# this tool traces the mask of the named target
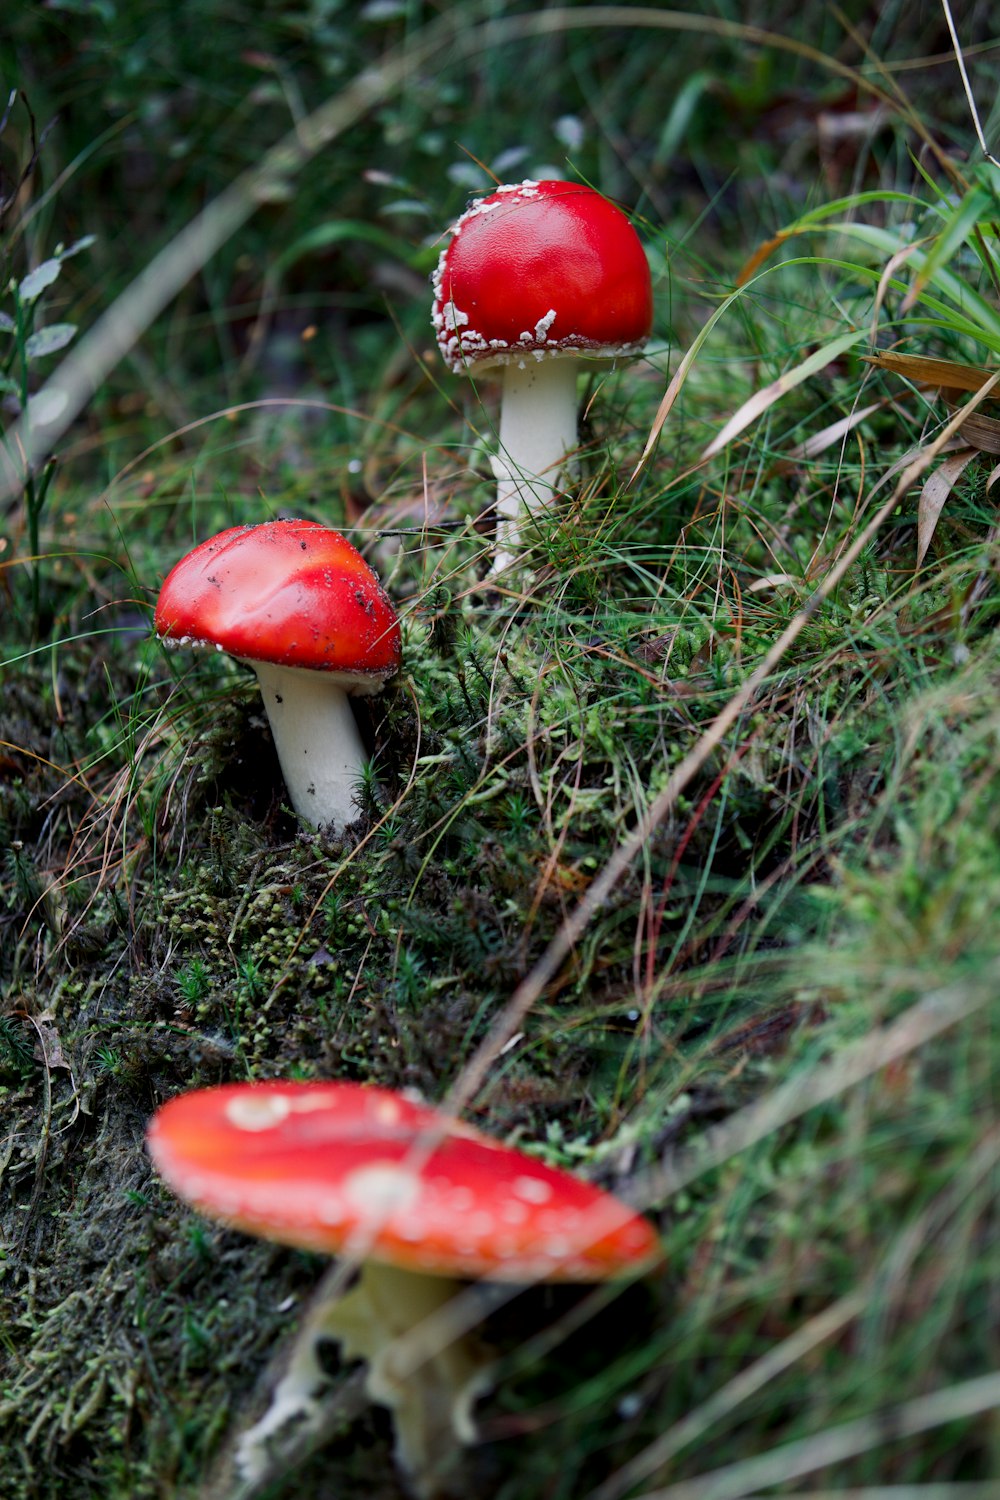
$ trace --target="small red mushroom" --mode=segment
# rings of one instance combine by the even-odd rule
[[[502,187],[472,205],[453,226],[435,273],[432,318],[442,355],[451,371],[475,376],[502,366],[503,380],[498,456],[493,462],[498,484],[498,547],[494,573],[512,557],[522,504],[530,511],[552,500],[566,457],[577,445],[576,377],[582,360],[614,360],[639,353],[651,332],[653,308],[651,277],[643,247],[627,217],[609,200],[585,185],[563,181],[527,181]]]
[[[338,1339],[345,1357],[366,1359],[368,1395],[394,1412],[399,1466],[418,1497],[434,1494],[437,1473],[459,1443],[473,1440],[472,1403],[487,1385],[487,1359],[471,1337],[421,1344],[422,1330],[461,1290],[455,1278],[486,1278],[504,1282],[591,1281],[642,1274],[661,1257],[653,1225],[618,1200],[584,1181],[496,1142],[450,1117],[393,1092],[354,1084],[274,1082],[223,1086],[179,1095],[160,1107],[148,1129],[148,1148],[159,1173],[180,1197],[215,1219],[271,1240],[363,1261],[360,1279],[349,1292],[311,1318],[269,1412],[240,1442],[239,1462],[244,1479],[259,1478],[266,1469],[266,1443],[289,1422],[310,1416],[322,1378],[315,1348],[320,1338]]]
[[[290,800],[299,817],[314,825],[330,823],[340,831],[354,816],[353,791],[367,756],[347,696],[375,694],[399,668],[401,656],[399,621],[375,574],[354,547],[337,531],[310,520],[280,520],[231,528],[200,544],[175,565],[163,583],[154,617],[155,632],[167,645],[214,646],[252,667],[257,676]]]

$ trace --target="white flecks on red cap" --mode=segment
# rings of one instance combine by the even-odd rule
[[[206,1212],[253,1232],[306,1248],[355,1251],[366,1247],[374,1259],[438,1273],[514,1280],[543,1278],[593,1280],[647,1268],[659,1255],[653,1226],[619,1201],[575,1176],[524,1156],[431,1109],[383,1090],[344,1083],[229,1085],[179,1096],[165,1104],[150,1123],[149,1146],[155,1163],[174,1191]]]
[[[640,352],[652,325],[652,280],[641,243],[625,215],[605,197],[580,183],[530,180],[520,184],[505,184],[471,205],[455,224],[433,275],[432,321],[444,360],[455,373],[521,361],[527,352],[537,359],[577,355],[611,360]],[[558,333],[551,331],[558,316]]]

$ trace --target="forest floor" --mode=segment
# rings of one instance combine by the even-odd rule
[[[154,1109],[179,1091],[236,1080],[338,1078],[453,1099],[480,1130],[617,1193],[656,1223],[665,1259],[653,1276],[608,1289],[528,1286],[484,1323],[502,1366],[448,1491],[496,1500],[726,1500],[778,1494],[986,1500],[1000,1473],[998,990],[1000,983],[1000,657],[995,489],[1000,411],[981,387],[1000,350],[998,170],[972,166],[954,144],[972,134],[941,32],[868,37],[899,70],[882,76],[849,28],[806,57],[791,6],[769,40],[719,16],[677,31],[616,21],[609,58],[565,19],[519,72],[499,41],[470,83],[455,53],[420,65],[302,172],[302,202],[277,194],[134,344],[57,443],[58,468],[25,460],[23,407],[51,375],[69,319],[85,331],[130,283],[118,238],[166,249],[202,200],[190,146],[203,110],[221,109],[203,182],[209,198],[282,131],[254,116],[245,162],[231,98],[310,109],[331,90],[337,55],[385,70],[426,33],[331,15],[291,48],[291,19],[253,22],[210,87],[207,59],[180,59],[197,109],[157,75],[136,31],[112,65],[99,8],[68,20],[76,62],[59,53],[44,15],[19,21],[4,66],[42,121],[89,55],[111,70],[100,99],[129,137],[104,228],[87,218],[84,141],[104,139],[79,102],[39,154],[78,167],[52,209],[29,172],[7,211],[4,384],[6,518],[0,531],[0,1470],[5,1500],[236,1500],[232,1442],[259,1413],[327,1262],[209,1221],[177,1201],[153,1171],[143,1140]],[[432,344],[427,276],[478,167],[429,185],[453,135],[508,180],[578,169],[629,208],[653,269],[657,325],[641,360],[580,377],[581,449],[569,492],[531,527],[521,568],[488,581],[497,391],[449,376]],[[341,526],[381,575],[403,621],[403,671],[356,712],[371,758],[346,832],[307,828],[291,812],[253,674],[222,654],[167,652],[151,635],[151,608],[172,563],[220,528],[284,514]],[[334,1364],[324,1442],[269,1476],[274,1497],[400,1496],[388,1417]],[[526,112],[545,86],[554,102],[508,164],[495,98]],[[909,84],[923,100],[948,76],[954,118],[934,122],[901,92],[902,61],[921,56]],[[17,104],[0,139],[23,168],[33,133]],[[969,53],[974,85],[993,98],[998,43]],[[161,233],[157,171],[176,194]],[[663,71],[687,80],[664,112]]]

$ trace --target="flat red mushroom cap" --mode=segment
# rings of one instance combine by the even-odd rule
[[[627,216],[605,197],[585,185],[561,181],[528,182],[504,186],[473,204],[452,228],[452,240],[443,251],[434,278],[433,321],[444,360],[454,372],[533,357],[574,353],[606,358],[638,352],[652,329],[653,302],[650,271],[642,245]]]
[[[197,547],[174,566],[163,584],[154,617],[156,634],[176,644],[212,644],[243,660],[385,678],[397,672],[402,654],[397,613],[372,570],[353,546],[338,531],[308,520],[280,520],[225,530]]]
[[[429,1273],[508,1280],[597,1280],[649,1269],[661,1254],[653,1226],[620,1201],[580,1179],[499,1144],[432,1109],[385,1090],[353,1084],[274,1082],[212,1088],[175,1096],[158,1110],[148,1129],[148,1147],[158,1171],[178,1195],[208,1215],[265,1238],[326,1253],[343,1252]]]

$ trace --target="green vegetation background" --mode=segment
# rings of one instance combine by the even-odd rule
[[[895,1500],[985,1498],[1000,1475],[997,1224],[998,742],[997,561],[991,406],[954,455],[930,453],[956,402],[861,357],[873,346],[992,368],[999,347],[996,181],[980,157],[942,10],[913,3],[623,8],[124,0],[57,0],[4,15],[0,149],[0,393],[11,487],[0,528],[0,1490],[11,1500],[227,1495],[226,1444],[261,1407],[269,1364],[321,1276],[322,1263],[205,1223],[173,1201],[150,1172],[142,1132],[159,1100],[227,1078],[337,1076],[445,1096],[521,984],[655,801],[664,812],[534,1000],[468,1106],[480,1127],[590,1176],[651,1211],[664,1236],[666,1271],[606,1302],[531,1288],[488,1329],[507,1360],[459,1492],[504,1500],[862,1493]],[[588,180],[632,212],[654,268],[658,324],[645,360],[581,387],[585,455],[576,495],[539,528],[522,585],[484,594],[495,392],[459,389],[432,349],[428,281],[444,226],[490,181],[559,173]],[[158,581],[181,553],[223,525],[301,514],[345,527],[387,579],[406,622],[403,679],[363,721],[374,757],[346,840],[304,833],[289,812],[252,680],[232,662],[167,656],[148,637]],[[48,462],[23,459],[23,407],[147,265],[296,126],[302,151],[243,191],[238,225],[111,366]],[[273,1494],[396,1496],[386,1421],[366,1409]],[[988,138],[1000,56],[986,7],[957,18]],[[314,150],[312,112],[357,90],[360,76],[374,91]],[[656,444],[633,478],[669,383],[697,345]],[[704,450],[754,393],[784,381],[712,456]],[[930,465],[894,493],[904,458]]]

